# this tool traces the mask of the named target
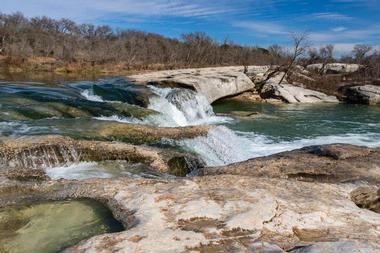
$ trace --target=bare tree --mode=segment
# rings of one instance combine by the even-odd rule
[[[324,73],[326,65],[333,60],[333,57],[334,45],[329,44],[324,47],[321,47],[319,50],[319,54],[320,58],[322,61],[322,66],[319,72],[320,72],[321,76]]]
[[[275,44],[268,47],[268,50],[272,58],[271,61],[271,65],[276,64],[281,64],[281,63],[286,57],[286,53],[283,47],[279,45]]]
[[[355,45],[354,48],[352,52],[356,61],[362,64],[364,60],[366,55],[372,50],[372,46],[365,44],[357,44],[359,45]]]
[[[285,77],[289,72],[292,67],[299,57],[303,55],[306,51],[308,47],[307,42],[307,38],[308,36],[306,32],[302,32],[304,33],[296,34],[297,33],[291,34],[291,36],[293,43],[293,47],[289,62],[285,70],[284,74],[279,82],[280,85],[283,81]]]

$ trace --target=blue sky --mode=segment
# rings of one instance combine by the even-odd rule
[[[354,44],[361,43],[371,44],[379,48],[380,43],[380,0],[330,0],[322,1],[286,0],[180,0],[66,0],[62,1],[54,0],[1,0],[0,12],[9,13],[20,11],[29,17],[46,15],[55,18],[69,18],[79,22],[88,22],[98,24],[107,24],[115,28],[137,29],[161,34],[172,37],[179,37],[183,32],[202,31],[221,42],[226,38],[240,44],[266,46],[276,44],[289,45],[289,33],[294,32],[308,31],[310,44],[317,46],[329,43],[335,44],[337,52],[349,52]]]

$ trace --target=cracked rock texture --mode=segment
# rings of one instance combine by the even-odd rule
[[[272,77],[265,81],[265,84],[261,88],[260,93],[263,98],[274,98],[279,99],[287,103],[320,103],[324,102],[331,103],[339,103],[338,99],[334,96],[329,96],[321,92],[308,89],[290,84],[284,79],[280,85],[279,83],[284,73],[280,73]]]
[[[128,161],[131,164],[143,164],[156,171],[160,172],[173,174],[179,176],[184,176],[193,170],[198,169],[204,166],[203,162],[194,155],[170,149],[163,149],[141,145],[133,145],[120,142],[107,142],[97,141],[77,140],[67,137],[51,135],[52,136],[33,136],[4,140],[0,144],[0,169],[22,169],[23,171],[37,169],[44,169],[50,167],[54,167],[79,162],[122,160]]]
[[[266,72],[270,66],[248,66],[246,75],[244,72],[244,67],[240,67],[223,67],[211,68],[187,69],[160,71],[137,75],[129,76],[131,80],[137,83],[149,84],[172,87],[184,87],[193,89],[202,94],[204,94],[210,103],[222,98],[239,94],[246,91],[255,90],[255,85],[248,76]]]
[[[351,103],[356,103],[372,105],[380,104],[380,86],[370,85],[364,85],[362,86],[358,86],[348,87],[345,91],[344,93],[346,101],[350,102]]]
[[[281,153],[265,157],[256,158],[243,162],[220,167],[205,168],[204,174],[209,175],[228,174],[254,176],[255,177],[269,177],[294,179],[313,182],[320,182],[339,183],[359,181],[366,181],[379,184],[380,180],[380,149],[375,149],[345,144],[333,144],[329,145],[313,146],[291,151]]]
[[[92,198],[107,204],[117,218],[122,221],[126,228],[124,232],[96,236],[66,250],[66,252],[255,252],[259,249],[263,252],[282,252],[281,250],[293,252],[343,252],[375,252],[380,252],[380,214],[366,209],[362,209],[351,200],[350,195],[359,185],[351,183],[337,184],[314,182],[305,182],[280,178],[266,178],[238,175],[218,175],[183,179],[163,180],[132,179],[128,178],[78,181],[61,180],[36,183],[16,183],[10,179],[2,178],[0,190],[2,204],[15,199],[10,197],[17,193],[23,199],[34,198],[47,199]]]
[[[86,188],[86,182],[72,187],[70,196],[84,196],[102,199],[111,199],[130,213],[128,228],[126,231],[116,234],[97,236],[71,248],[68,252],[184,252],[188,251],[199,252],[230,252],[234,250],[250,250],[253,244],[261,241],[288,250],[299,246],[318,247],[318,243],[344,240],[348,239],[355,242],[344,246],[350,249],[360,249],[364,245],[375,252],[380,249],[377,243],[380,235],[380,216],[376,213],[359,207],[348,197],[355,186],[350,184],[345,185],[292,181],[281,179],[254,178],[245,176],[225,175],[221,176],[208,176],[191,179],[163,181],[122,179],[109,181],[88,181],[92,186]],[[329,245],[323,244],[325,248],[340,248],[333,244]]]

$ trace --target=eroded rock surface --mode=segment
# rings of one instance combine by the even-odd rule
[[[355,103],[366,104],[371,105],[380,104],[380,86],[370,85],[366,85],[362,86],[355,86],[347,88],[344,93],[346,102]]]
[[[256,158],[243,162],[229,165],[222,167],[206,168],[204,172],[207,175],[227,174],[242,175],[247,175],[257,177],[270,177],[295,179],[304,181],[337,183],[362,180],[366,181],[380,183],[380,150],[344,144],[333,144],[327,145],[308,147],[297,150],[280,153],[266,157]]]
[[[368,209],[378,213],[380,213],[380,188],[378,188],[374,186],[370,187],[371,186],[367,186],[365,187],[360,187],[351,192],[351,198],[359,207]]]
[[[193,89],[202,94],[205,95],[209,102],[211,103],[221,98],[239,94],[246,91],[255,89],[255,85],[245,73],[244,75],[244,67],[219,67],[217,68],[183,69],[179,70],[173,70],[153,72],[144,74],[129,76],[131,80],[137,83],[149,84],[173,87],[184,87]],[[247,74],[255,75],[255,73],[263,72],[267,71],[267,67],[256,66],[252,66],[247,69]]]
[[[117,218],[122,221],[127,230],[117,234],[107,234],[94,237],[68,249],[67,252],[226,252],[236,251],[253,252],[262,244],[261,248],[300,252],[315,252],[310,249],[335,249],[330,252],[340,252],[341,245],[332,243],[344,240],[353,241],[343,249],[358,250],[364,245],[374,252],[379,251],[380,217],[377,213],[359,208],[350,198],[350,193],[358,186],[351,184],[329,184],[316,182],[312,183],[278,178],[256,178],[251,176],[229,175],[219,175],[177,180],[140,180],[125,178],[120,179],[75,181],[52,181],[38,184],[32,183],[16,183],[2,179],[0,204],[5,204],[11,195],[16,193],[24,199],[33,197],[53,199],[78,198],[86,197],[99,200],[107,204]]]
[[[334,96],[329,96],[321,92],[315,91],[301,87],[295,86],[291,84],[287,83],[286,78],[280,85],[279,83],[284,73],[279,73],[265,81],[265,83],[261,88],[260,93],[263,98],[274,98],[279,99],[287,103],[320,103],[324,102],[333,103],[339,103],[338,99]]]
[[[323,65],[322,63],[318,63],[316,64],[312,64],[307,66],[306,69],[312,71],[316,71],[320,72],[322,69],[324,67],[323,72],[329,74],[340,74],[357,72],[362,66],[358,64],[335,63],[331,63],[327,64],[324,66]]]
[[[180,176],[184,176],[193,170],[198,169],[204,166],[202,161],[193,155],[184,153],[169,149],[162,149],[145,146],[139,146],[118,142],[110,142],[75,140],[68,137],[56,136],[31,136],[20,138],[6,140],[0,143],[0,168],[7,169],[13,168],[20,169],[26,174],[25,170],[40,169],[64,165],[72,163],[81,162],[113,160],[125,160],[132,164],[137,163],[144,164],[159,172],[168,173]],[[13,170],[14,177],[20,177],[22,173]],[[32,177],[37,177],[36,172],[30,172]]]

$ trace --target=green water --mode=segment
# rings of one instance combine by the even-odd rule
[[[91,200],[75,200],[71,201],[65,201],[47,202],[35,204],[25,204],[6,207],[0,210],[0,253],[45,253],[58,252],[66,248],[74,245],[85,239],[101,234],[121,231],[123,228],[121,224],[114,219],[110,211],[105,207],[99,203]]]
[[[221,165],[313,145],[336,143],[344,143],[375,147],[380,147],[380,106],[352,105],[346,104],[276,105],[226,100],[216,103],[213,107],[214,113],[227,115],[227,117],[214,116],[206,98],[201,95],[175,90],[155,88],[133,84],[124,78],[115,77],[91,81],[66,82],[48,86],[37,83],[26,83],[4,82],[0,83],[0,137],[9,138],[32,135],[58,134],[80,139],[111,141],[116,140],[136,144],[163,145],[156,140],[151,142],[143,136],[124,131],[125,123],[175,127],[196,124],[210,124],[221,125],[202,138],[196,138],[178,143],[168,142],[174,148],[179,148],[198,154],[209,166]],[[81,178],[87,178],[86,175],[109,177],[103,165],[90,166],[82,164],[69,167],[64,166],[59,169]],[[242,117],[241,111],[257,112],[249,117]],[[115,176],[124,175],[124,169],[110,173]],[[60,171],[56,170],[55,175],[60,175]],[[65,176],[71,178],[68,174],[61,173]]]
[[[253,133],[264,137],[270,140],[279,142],[286,141],[292,141],[301,139],[305,139],[338,137],[352,137],[352,141],[355,142],[355,138],[368,138],[370,146],[380,144],[380,106],[374,106],[343,104],[323,104],[301,105],[281,104],[277,105],[271,104],[262,104],[230,100],[216,103],[213,107],[215,112],[227,114],[234,111],[247,111],[258,112],[258,114],[247,118],[241,117],[236,117],[235,120],[224,124],[234,130],[243,133]]]

